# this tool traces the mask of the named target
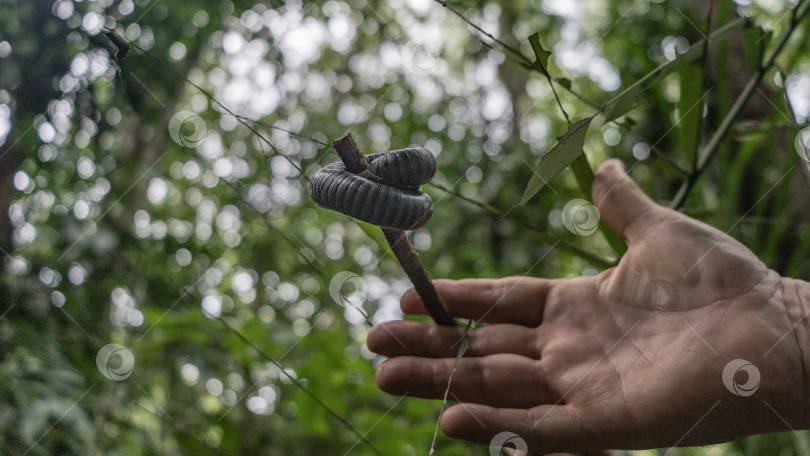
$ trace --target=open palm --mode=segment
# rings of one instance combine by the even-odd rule
[[[435,282],[438,290],[453,315],[488,323],[469,332],[469,349],[459,364],[450,389],[452,400],[462,402],[448,409],[440,421],[443,431],[451,436],[487,444],[498,432],[515,432],[535,452],[580,451],[610,448],[631,449],[716,443],[755,433],[807,427],[804,356],[800,348],[807,338],[800,307],[789,298],[793,284],[767,268],[746,247],[716,229],[653,203],[626,175],[617,161],[609,161],[598,171],[594,185],[594,201],[605,224],[628,240],[629,248],[619,265],[597,276],[555,280],[522,277]],[[444,394],[463,330],[400,320],[373,328],[368,337],[368,348],[389,358],[377,372],[377,382],[385,392],[437,399]],[[403,310],[414,315],[426,312],[413,289],[402,298]]]

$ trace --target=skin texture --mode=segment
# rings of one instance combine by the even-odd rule
[[[810,296],[808,283],[779,277],[742,244],[714,228],[652,202],[625,173],[620,162],[611,159],[597,171],[592,193],[602,221],[628,241],[629,249],[618,265],[595,276],[553,280],[524,277],[434,282],[452,314],[485,323],[469,332],[469,349],[457,367],[449,398],[457,402],[441,417],[441,428],[449,436],[486,444],[502,430],[515,433],[527,442],[530,452],[544,453],[702,445],[724,442],[752,434],[808,428],[807,364],[810,345],[804,301]],[[380,366],[375,378],[382,391],[438,400],[444,393],[463,329],[428,325],[412,321],[397,321],[373,327],[366,342],[372,351],[390,358]],[[734,385],[748,387],[748,373],[739,371],[724,385],[723,368],[735,359],[747,360],[761,376],[756,389],[749,396],[734,394]],[[425,314],[420,299],[412,289],[402,297],[401,307],[407,314]]]

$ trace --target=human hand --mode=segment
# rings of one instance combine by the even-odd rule
[[[780,278],[743,245],[718,230],[651,201],[625,173],[619,162],[611,159],[598,170],[593,187],[594,201],[605,224],[629,241],[629,248],[618,265],[592,277],[552,280],[522,277],[435,282],[439,293],[454,316],[489,323],[469,332],[469,349],[459,363],[450,388],[450,399],[462,402],[449,408],[441,417],[441,427],[447,435],[486,444],[501,431],[513,432],[526,441],[531,452],[574,452],[611,448],[633,449],[712,444],[753,434],[808,427],[807,369],[810,365],[808,328],[799,296],[810,296],[807,283]],[[438,399],[444,395],[463,329],[400,321],[374,326],[368,336],[369,349],[390,358],[377,370],[377,383],[387,393]],[[748,360],[761,377],[759,382],[730,367],[731,380],[723,378],[724,368],[736,359]],[[409,314],[426,313],[412,289],[402,297],[402,309]]]

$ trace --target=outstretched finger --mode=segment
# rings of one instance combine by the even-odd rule
[[[447,280],[436,280],[434,283],[440,296],[451,313],[456,317],[467,318],[489,323],[510,323],[533,327],[538,326],[542,319],[546,298],[555,281],[528,277],[509,277],[500,279],[466,279],[457,281]],[[427,314],[424,305],[415,290],[411,289],[404,294],[401,301],[402,311],[411,314]]]
[[[376,375],[376,380],[381,389],[393,395],[409,394],[409,396],[430,399],[439,399],[444,396],[454,365],[456,370],[450,388],[450,399],[502,407],[529,407],[539,404],[556,402],[561,398],[548,387],[545,375],[539,361],[509,354],[502,354],[484,357],[470,358],[463,358],[456,364],[453,358],[436,359],[404,356],[389,359],[380,366]]]
[[[388,323],[376,325],[371,329],[367,337],[367,347],[375,353],[390,357],[407,355],[436,358],[455,358],[465,331],[462,327],[450,327],[424,324],[412,321],[396,321]],[[540,357],[540,346],[536,329],[510,324],[488,325],[473,330],[467,335],[469,343],[465,356],[471,357],[505,353],[510,353],[536,359]]]
[[[528,449],[529,453],[581,452],[601,449],[600,442],[584,438],[577,410],[571,405],[542,405],[528,409],[497,408],[483,405],[463,403],[452,406],[441,417],[441,428],[446,435],[492,446],[502,444],[510,443],[516,447],[520,445]]]

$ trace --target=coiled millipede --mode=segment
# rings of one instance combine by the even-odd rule
[[[442,301],[404,231],[422,227],[431,217],[433,212],[431,199],[418,188],[429,181],[436,172],[436,160],[432,153],[423,148],[415,147],[384,153],[364,156],[350,134],[333,142],[332,146],[338,153],[343,161],[328,165],[317,172],[311,180],[310,192],[313,199],[319,206],[336,211],[381,227],[387,241],[414,286],[428,312],[437,324],[455,326],[455,321]]]
[[[369,163],[368,170],[357,174],[350,172],[342,162],[333,163],[319,170],[311,180],[311,196],[318,205],[382,227],[400,230],[411,230],[421,227],[431,218],[433,210],[431,198],[419,189],[419,185],[429,182],[436,170],[436,159],[432,153],[422,147],[415,147],[365,156]]]

